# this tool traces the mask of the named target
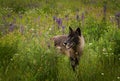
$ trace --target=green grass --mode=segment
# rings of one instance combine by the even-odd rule
[[[1,0],[0,3],[1,4],[0,11],[0,81],[119,81],[120,79],[120,31],[118,27],[117,29],[117,24],[114,17],[114,13],[118,11],[120,7],[116,4],[117,0],[113,3],[112,1],[108,2],[106,16],[106,20],[103,20],[104,15],[103,14],[103,1],[98,0],[95,4],[87,0],[86,1],[82,0],[75,0],[77,1],[69,0],[58,0],[60,1],[52,0],[47,2],[40,0],[22,0],[20,1],[16,0]],[[68,29],[70,25],[74,29],[80,27],[85,38],[85,44],[84,53],[80,60],[80,64],[77,68],[76,72],[73,72],[69,62],[69,58],[61,54],[54,48],[53,43],[50,38],[56,35],[64,34],[68,34]],[[61,21],[57,22],[53,19],[56,18],[62,20],[62,26],[60,23]],[[17,4],[21,2],[21,5]],[[14,6],[13,3],[12,1],[14,1]],[[75,17],[80,16],[77,18]]]

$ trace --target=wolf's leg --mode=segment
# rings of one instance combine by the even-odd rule
[[[79,66],[79,59],[77,58],[70,57],[70,62],[73,69],[74,72],[76,67],[78,64]]]
[[[80,57],[80,55],[77,55],[76,60],[76,65],[79,65]]]
[[[79,59],[77,58],[75,58],[75,64],[76,66],[79,65]]]
[[[75,71],[75,68],[77,63],[75,58],[71,57],[70,56],[70,61],[73,71]]]

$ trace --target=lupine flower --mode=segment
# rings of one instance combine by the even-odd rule
[[[60,25],[61,27],[62,23],[62,19],[58,18],[57,21],[58,25]]]
[[[79,21],[80,20],[79,13],[79,9],[76,9],[76,20]]]
[[[13,21],[13,23],[16,23],[16,18],[14,16]]]
[[[40,21],[40,16],[38,16],[38,21]]]
[[[62,19],[61,18],[57,18],[56,21],[58,25],[58,27],[59,29],[61,25],[62,27]]]
[[[64,35],[65,26],[62,26],[62,32]]]
[[[115,13],[115,17],[118,25],[118,28],[120,28],[120,13],[119,11],[116,15]]]
[[[120,12],[119,12],[114,16],[119,17],[120,17]]]
[[[84,19],[84,14],[83,12],[81,18],[83,22]]]
[[[106,14],[107,7],[105,2],[104,4],[103,9],[104,14]]]
[[[79,21],[80,19],[79,15],[77,13],[76,18],[76,20]]]
[[[69,19],[68,20],[68,15],[65,15],[65,20],[68,21]]]
[[[22,19],[23,18],[22,14],[19,14],[19,18]]]
[[[14,29],[14,24],[12,23],[9,25],[9,27],[10,25],[9,30],[11,33]]]
[[[104,2],[103,9],[103,17],[104,15],[103,20],[106,20],[106,16],[107,8],[107,2]]]
[[[51,47],[50,42],[47,42],[47,47],[50,48]]]
[[[7,16],[8,18],[12,16],[11,15],[10,12]]]
[[[81,17],[82,23],[82,27],[84,24],[84,19],[85,17],[83,12]]]
[[[56,21],[57,17],[56,19],[56,16],[53,16],[53,21]]]
[[[23,35],[24,31],[24,26],[22,24],[20,27],[20,31]]]

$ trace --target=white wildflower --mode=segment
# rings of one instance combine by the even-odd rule
[[[49,28],[49,32],[50,31],[53,29]]]
[[[31,27],[31,31],[34,31],[33,27],[32,29]]]
[[[118,79],[120,79],[119,75],[117,78]]]
[[[102,77],[104,74],[105,73],[101,73]]]
[[[101,51],[105,52],[106,50],[106,48],[102,48],[104,49]]]

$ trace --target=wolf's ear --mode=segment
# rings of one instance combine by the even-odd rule
[[[69,33],[70,35],[73,31],[71,27],[69,27]]]
[[[80,36],[81,36],[81,31],[79,27],[78,27],[75,32]]]

